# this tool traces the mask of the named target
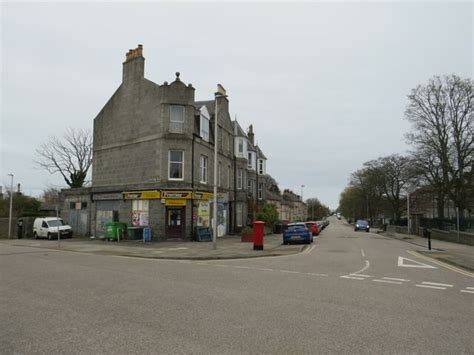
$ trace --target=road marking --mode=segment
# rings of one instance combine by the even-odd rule
[[[429,265],[406,258],[399,256],[398,261],[398,266],[401,267],[406,267],[423,268],[436,269],[436,267]],[[405,261],[409,261],[410,262],[414,264],[405,264]]]
[[[355,274],[350,274],[350,276],[354,276],[366,278],[370,278],[373,277],[369,275]]]
[[[440,261],[434,259],[409,250],[406,252],[414,256],[422,258],[431,262],[432,263],[442,266],[450,270],[464,275],[470,277],[474,278],[474,273],[469,272],[450,265]]]
[[[406,282],[410,282],[410,280],[395,278],[386,277],[382,277],[382,279],[386,280],[397,281]]]
[[[429,285],[437,286],[448,287],[453,287],[453,285],[447,284],[436,283],[430,282],[422,282],[422,284]]]
[[[230,267],[228,265],[220,264],[214,264],[214,266],[219,267],[226,268]]]
[[[470,290],[474,290],[474,287],[466,287],[466,289]]]
[[[309,254],[315,247],[315,245],[312,246],[304,251],[303,253],[305,254]]]
[[[283,273],[299,274],[301,273],[296,271],[282,270],[278,270]]]
[[[397,281],[385,280],[375,279],[371,281],[378,282],[386,283],[395,284],[402,284],[402,282]]]
[[[421,285],[417,284],[414,286],[426,288],[438,289],[442,290],[446,290],[446,288],[444,287],[435,286],[425,285]]]
[[[273,269],[267,268],[255,268],[256,270],[265,271],[275,271]]]
[[[325,274],[309,273],[305,273],[306,275],[315,276],[320,276],[327,277],[328,275],[329,274]]]
[[[361,273],[368,269],[370,266],[370,262],[367,260],[365,260],[366,266],[360,270],[354,273],[352,273],[352,275]]]
[[[362,258],[363,256],[365,259],[365,254],[363,249],[361,249]]]
[[[355,277],[346,275],[344,276],[340,276],[340,278],[352,279],[359,280],[364,280],[366,279],[359,277]]]
[[[252,269],[250,267],[246,266],[235,266],[236,268],[243,269]]]
[[[474,294],[474,291],[465,290],[462,290],[459,292],[468,293]]]

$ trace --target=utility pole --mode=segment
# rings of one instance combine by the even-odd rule
[[[410,194],[411,193],[407,192],[407,225],[408,235],[410,235],[410,203]]]

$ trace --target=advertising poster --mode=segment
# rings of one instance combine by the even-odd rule
[[[198,213],[197,226],[202,227],[209,227],[210,225],[210,206],[209,202],[200,202],[198,208]]]

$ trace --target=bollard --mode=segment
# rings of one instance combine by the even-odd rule
[[[253,230],[254,250],[263,250],[264,248],[264,227],[265,223],[262,221],[255,221],[253,224]]]
[[[431,250],[431,231],[428,231],[428,249]]]

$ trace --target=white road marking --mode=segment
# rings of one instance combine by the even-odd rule
[[[403,283],[398,281],[384,280],[375,279],[371,281],[378,282],[386,283],[395,284],[399,284],[399,285]]]
[[[369,275],[355,274],[350,274],[350,276],[354,276],[366,278],[370,278],[373,277]]]
[[[361,249],[361,253],[362,257],[366,258],[365,257],[365,254],[363,249]]]
[[[442,266],[450,270],[464,275],[470,277],[474,278],[474,273],[469,272],[455,267],[453,266],[437,260],[435,260],[432,258],[427,257],[418,253],[408,250],[407,249],[407,253],[417,257],[422,258],[431,262],[432,263]]]
[[[340,278],[352,279],[359,280],[364,280],[366,279],[359,277],[355,277],[346,275],[344,276],[340,276]]]
[[[468,293],[474,294],[474,291],[465,290],[462,290],[459,292]]]
[[[328,275],[329,274],[325,274],[309,273],[305,273],[306,275],[315,276],[320,276],[327,277]]]
[[[304,251],[303,253],[305,254],[309,254],[315,247],[315,245],[312,246]]]
[[[386,280],[397,281],[406,282],[410,282],[410,280],[395,278],[386,277],[382,277],[382,279]]]
[[[438,289],[442,290],[446,290],[446,288],[444,287],[433,286],[427,285],[421,285],[417,284],[414,286],[426,288]]]
[[[351,274],[352,275],[361,273],[368,269],[370,266],[370,262],[367,260],[365,260],[366,266],[360,270]]]
[[[282,270],[278,270],[283,273],[299,274],[301,273],[296,271]]]
[[[275,271],[273,269],[267,268],[255,268],[256,270],[265,271]]]
[[[453,285],[447,284],[436,283],[430,282],[422,282],[422,284],[429,285],[437,286],[446,287],[453,287]]]
[[[228,265],[220,264],[214,264],[214,266],[219,267],[226,268],[230,267]]]
[[[416,261],[406,258],[399,256],[398,261],[398,266],[400,267],[404,267],[423,268],[436,269],[436,267],[430,265],[424,264],[420,262]],[[405,261],[409,261],[410,262],[414,264],[405,264]]]
[[[235,266],[236,268],[243,269],[252,269],[250,267],[246,266]]]
[[[474,290],[474,287],[466,287],[466,289],[470,290]]]

